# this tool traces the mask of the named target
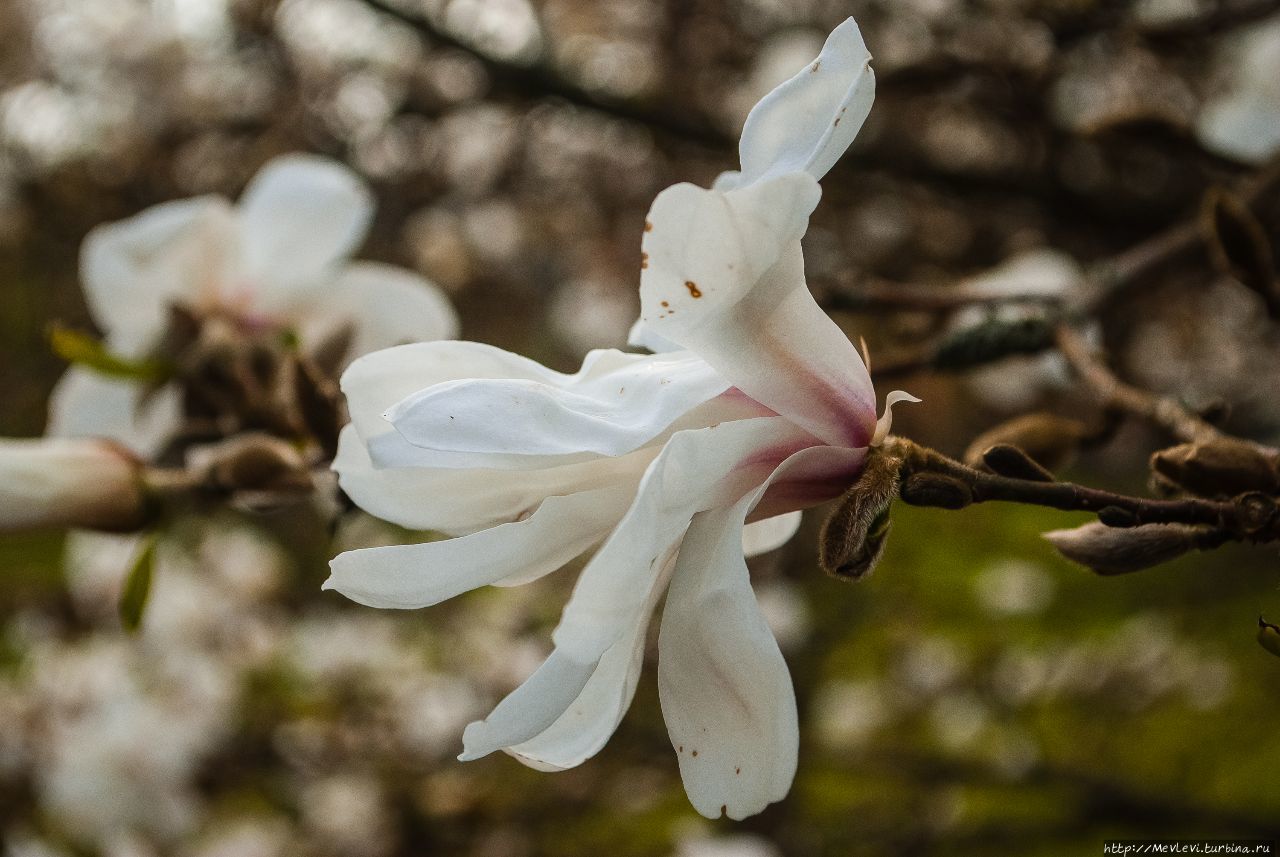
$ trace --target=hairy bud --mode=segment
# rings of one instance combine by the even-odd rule
[[[1014,447],[1026,454],[1045,470],[1054,471],[1068,464],[1082,443],[1095,433],[1081,421],[1045,413],[1032,413],[1001,423],[978,436],[970,445],[964,456],[965,463],[973,467],[981,467],[984,463],[985,453],[993,447],[1004,445]]]
[[[15,531],[51,527],[76,527],[114,531],[129,531],[142,526],[147,517],[147,502],[141,478],[141,463],[125,449],[111,442],[97,439],[48,438],[44,439],[0,439],[0,531]]]
[[[1005,444],[998,444],[987,449],[982,453],[981,460],[987,469],[998,475],[1027,481],[1044,482],[1056,482],[1054,475],[1042,466],[1023,450],[1016,446]]]
[[[1141,570],[1176,558],[1190,551],[1211,546],[1221,540],[1215,532],[1183,524],[1149,524],[1125,528],[1114,528],[1100,522],[1092,522],[1079,527],[1047,532],[1042,535],[1066,558],[1087,567],[1101,575],[1119,575]]]
[[[859,580],[872,571],[883,553],[890,527],[889,510],[892,502],[897,495],[901,458],[880,450],[873,450],[857,482],[840,500],[822,528],[819,543],[819,562],[827,573],[844,580]]]
[[[1273,451],[1248,441],[1227,437],[1215,437],[1206,441],[1181,444],[1152,454],[1150,465],[1154,472],[1191,493],[1207,497],[1228,497],[1251,491],[1270,493],[1280,492],[1280,460]]]
[[[250,434],[237,437],[200,450],[191,456],[190,467],[202,473],[202,482],[210,488],[230,493],[241,492],[268,492],[286,494],[311,491],[313,484],[305,458],[295,447],[286,441],[263,434]]]

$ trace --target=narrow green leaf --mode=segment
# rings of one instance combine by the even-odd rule
[[[156,540],[154,536],[147,536],[128,574],[123,587],[119,604],[119,613],[122,625],[129,632],[136,632],[140,626],[143,614],[149,597],[153,575]]]
[[[111,353],[103,342],[86,333],[55,324],[50,328],[49,337],[52,350],[56,355],[70,363],[83,366],[108,377],[137,381],[154,382],[165,380],[170,373],[167,365],[159,361],[148,359],[131,360]]]

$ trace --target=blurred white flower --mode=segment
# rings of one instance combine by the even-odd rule
[[[0,532],[43,527],[85,526],[108,529],[132,527],[142,517],[145,499],[139,472],[140,464],[130,452],[110,441],[57,438],[29,439],[0,438]]]
[[[840,494],[860,470],[868,447],[888,428],[887,418],[877,425],[873,387],[856,349],[815,303],[805,284],[800,240],[821,194],[817,182],[847,148],[870,109],[874,88],[868,52],[851,18],[833,32],[819,57],[761,101],[746,120],[741,143],[742,171],[723,174],[711,190],[681,183],[657,196],[644,229],[639,342],[686,349],[647,356],[594,350],[576,375],[559,374],[515,355],[475,343],[430,343],[387,350],[355,361],[342,380],[353,417],[335,463],[346,492],[367,511],[402,525],[460,536],[444,541],[349,552],[335,559],[327,586],[369,606],[417,609],[484,585],[512,586],[537,579],[596,546],[553,635],[555,649],[542,666],[488,716],[464,730],[464,760],[503,750],[538,770],[573,768],[602,749],[629,705],[637,684],[650,617],[669,584],[659,643],[659,686],[663,710],[690,800],[707,817],[744,818],[787,794],[796,768],[798,733],[794,694],[786,666],[752,593],[743,548],[746,521],[764,523],[764,538],[748,537],[757,551],[773,548],[794,534],[799,510]]]
[[[1280,16],[1275,16],[1258,24],[1239,36],[1228,41],[1223,50],[1224,65],[1231,71],[1230,87],[1204,104],[1197,119],[1196,132],[1202,143],[1214,152],[1246,162],[1260,164],[1280,149]]]
[[[165,333],[171,305],[180,305],[202,316],[227,316],[244,329],[296,335],[303,349],[314,347],[343,330],[351,330],[350,356],[404,342],[446,338],[456,334],[457,319],[449,302],[434,286],[410,271],[374,263],[348,261],[363,238],[372,216],[373,196],[357,175],[340,164],[316,156],[290,155],[271,161],[253,178],[236,207],[221,197],[207,196],[157,205],[128,220],[94,229],[82,247],[81,270],[88,307],[112,352],[130,359],[144,357]],[[112,437],[146,457],[158,450],[176,427],[182,407],[180,393],[172,384],[147,396],[141,384],[104,377],[81,367],[68,370],[51,398],[49,435]]]

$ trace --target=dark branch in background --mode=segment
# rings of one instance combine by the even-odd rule
[[[708,123],[689,120],[682,116],[660,110],[640,102],[612,97],[605,93],[591,90],[568,78],[559,71],[544,57],[527,64],[495,58],[434,25],[424,14],[414,14],[387,0],[362,0],[366,5],[412,29],[435,45],[466,53],[484,66],[495,88],[503,92],[530,98],[558,98],[571,104],[642,124],[656,130],[669,133],[687,141],[718,149],[733,147],[734,141],[730,135]]]
[[[1080,293],[1060,300],[1027,292],[1000,295],[966,286],[898,284],[867,280],[824,295],[820,303],[829,311],[912,311],[944,315],[966,306],[1038,305],[1045,309],[1041,315],[1013,322],[993,319],[969,329],[951,332],[912,353],[872,367],[876,380],[890,380],[928,371],[960,371],[1019,354],[1033,354],[1059,347],[1058,329],[1100,316],[1130,292],[1156,274],[1222,243],[1203,215],[1172,226],[1114,256],[1094,262],[1085,270]],[[1239,181],[1231,197],[1247,210],[1260,206],[1280,185],[1280,160]]]

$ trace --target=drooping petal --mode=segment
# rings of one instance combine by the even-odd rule
[[[696,353],[743,392],[830,443],[851,446],[866,445],[875,424],[875,401],[870,379],[856,348],[814,301],[806,286],[799,239],[819,195],[815,181],[801,172],[729,192],[706,190],[686,184],[667,189],[655,199],[643,245],[650,261],[641,276],[642,322],[656,333]]]
[[[392,408],[386,416],[409,443],[426,448],[450,452],[528,455],[570,455],[584,452],[618,456],[645,444],[690,410],[724,392],[729,384],[704,361],[686,352],[635,358],[601,373],[587,371],[543,380],[523,378],[461,380],[442,383],[412,395]]]
[[[659,638],[659,690],[663,711],[690,801],[704,815],[714,818],[724,813],[739,820],[784,797],[795,773],[798,738],[794,693],[785,663],[755,600],[741,546],[745,521],[758,514],[771,496],[790,499],[829,478],[848,480],[861,465],[866,450],[813,446],[795,451],[735,504],[706,510],[695,516],[685,536],[669,590]]]
[[[787,794],[796,770],[799,733],[795,698],[787,666],[756,602],[740,546],[742,522],[753,496],[732,507],[706,511],[696,515],[684,539],[664,610],[659,641],[659,692],[664,718],[679,761],[682,778],[691,803],[704,817],[717,818],[723,813],[738,820],[757,813]]]
[[[793,511],[747,524],[743,529],[742,548],[746,557],[756,556],[776,549],[787,543],[796,533],[802,523],[802,512]]]
[[[117,441],[144,459],[150,458],[160,452],[179,427],[181,414],[180,396],[174,387],[165,386],[143,401],[141,386],[136,383],[109,378],[83,368],[73,367],[64,374],[50,396],[47,435],[59,437],[98,437]]]
[[[111,348],[125,356],[135,357],[150,348],[166,326],[168,306],[176,301],[203,309],[218,299],[220,284],[235,278],[239,249],[234,215],[228,203],[221,198],[208,196],[157,205],[129,219],[95,228],[86,238],[81,249],[81,275],[88,307],[97,325],[107,334]]]
[[[263,312],[273,312],[295,303],[299,289],[315,284],[325,272],[347,257],[362,241],[371,219],[374,205],[372,194],[359,176],[340,163],[316,156],[295,154],[273,159],[256,174],[242,195],[239,206],[243,243],[244,273],[254,297],[254,307]]]
[[[312,347],[349,326],[351,334],[348,360],[381,349],[401,344],[450,339],[458,334],[458,317],[451,303],[439,288],[411,271],[380,263],[360,262],[345,266],[325,289],[322,298],[304,300],[290,310],[297,323],[299,337],[304,347]]]
[[[533,738],[551,727],[582,692],[595,670],[599,657],[582,663],[564,652],[554,651],[535,673],[507,697],[483,720],[468,724],[463,735],[464,751],[458,758],[463,761],[474,760],[500,749],[520,744]]]
[[[556,570],[603,539],[624,512],[631,495],[626,486],[617,486],[569,495],[548,497],[528,519],[485,529],[466,536],[429,543],[368,548],[342,553],[331,561],[331,575],[321,588],[337,590],[352,600],[370,607],[413,609],[428,606],[482,586],[495,584],[517,574],[525,583]]]
[[[813,443],[812,438],[781,417],[766,417],[725,423],[715,427],[681,432],[673,436],[647,470],[629,510],[581,574],[552,638],[556,646],[552,656],[577,664],[599,664],[608,651],[641,622],[664,581],[662,570],[669,553],[678,545],[690,520],[700,511],[733,502],[760,483],[788,454]],[[563,705],[558,715],[537,731],[503,744],[488,739],[467,744],[466,759],[528,741],[549,727],[573,704],[586,684],[586,679],[573,696],[557,695]],[[499,708],[530,693],[527,682],[506,698]]]
[[[852,142],[869,113],[875,94],[874,75],[870,67],[871,58],[856,23],[849,17],[830,34],[819,56],[799,73],[770,92],[751,111],[745,123],[740,142],[741,174],[731,181],[721,178],[720,187],[731,183],[739,187],[788,173],[805,171],[816,179],[822,178]]]
[[[533,769],[549,771],[565,770],[576,766],[600,751],[615,731],[633,699],[642,668],[645,643],[654,608],[674,568],[676,554],[673,549],[662,562],[662,569],[635,624],[606,651],[581,693],[552,726],[530,740],[504,750]]]

